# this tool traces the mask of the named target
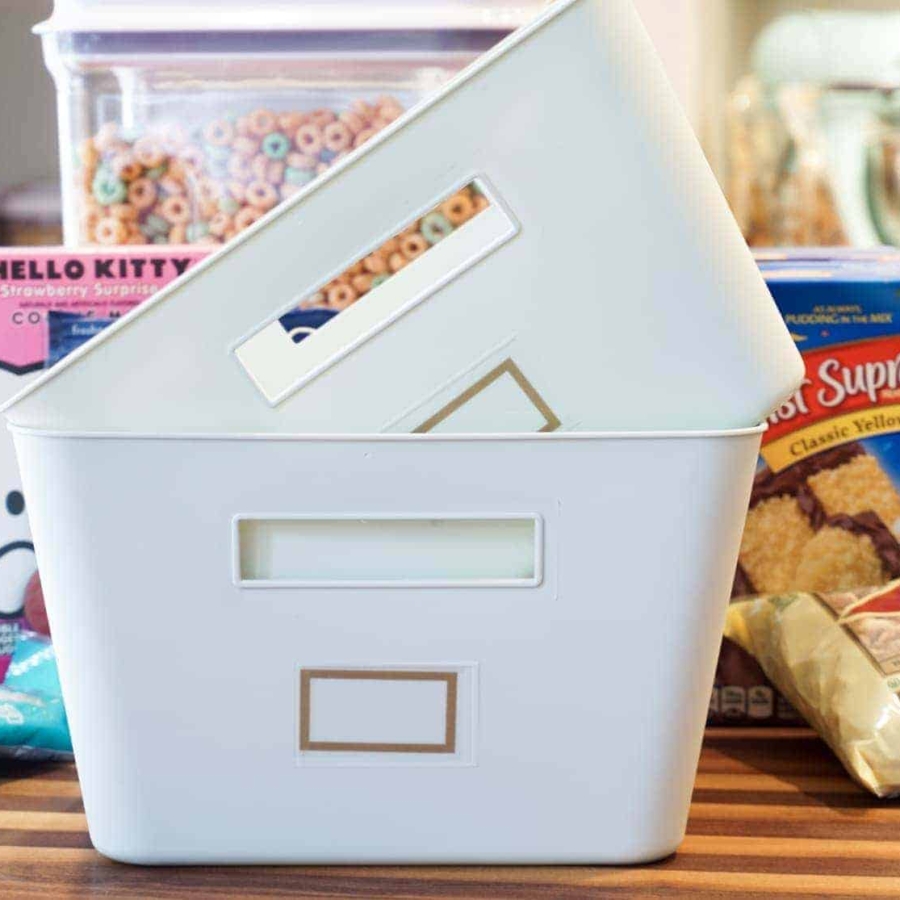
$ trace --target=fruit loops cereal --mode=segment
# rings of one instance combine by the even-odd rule
[[[105,124],[79,147],[77,173],[81,242],[105,245],[146,244],[182,244],[215,245],[224,243],[394,121],[405,111],[397,99],[384,95],[371,104],[357,99],[348,109],[277,112],[261,108],[242,116],[227,116],[193,127],[188,124],[170,124],[151,127],[137,138],[112,123]]]
[[[490,206],[490,202],[477,185],[473,182],[449,198],[389,240],[371,254],[361,259],[315,294],[303,299],[296,310],[282,317],[280,321],[297,344],[338,313],[355,303],[481,212]]]
[[[795,591],[816,592],[857,591],[900,578],[900,301],[900,261],[892,254],[864,259],[857,253],[832,251],[832,258],[795,251],[789,254],[766,254],[759,265],[806,362],[806,381],[770,419],[753,488],[732,596],[779,595]],[[794,717],[792,711],[741,648],[727,639],[722,651],[713,699],[713,719],[719,721],[780,722]]]

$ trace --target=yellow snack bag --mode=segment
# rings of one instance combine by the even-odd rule
[[[754,656],[770,680],[828,743],[853,777],[879,797],[900,796],[900,580],[883,587],[861,591],[824,594],[793,592],[734,602],[729,609],[724,635]]]

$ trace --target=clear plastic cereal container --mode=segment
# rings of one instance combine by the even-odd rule
[[[228,0],[156,3],[143,0],[56,0],[53,16],[37,27],[58,93],[64,229],[66,244],[224,243],[368,139],[545,5],[545,0],[410,0],[334,2],[323,0],[243,2]]]

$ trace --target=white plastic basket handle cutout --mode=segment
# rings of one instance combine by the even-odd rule
[[[544,577],[544,528],[541,516],[505,515],[418,514],[414,515],[237,516],[233,523],[234,583],[243,588],[431,588],[540,587]]]
[[[334,277],[338,278],[388,241],[414,244],[406,255],[399,249],[404,265],[398,271],[384,274],[365,295],[322,324],[289,326],[290,317],[285,310],[235,347],[234,353],[244,370],[271,405],[278,404],[447,284],[516,236],[519,226],[483,178],[467,180],[463,188],[476,190],[484,205],[463,221],[455,222],[440,210],[460,189],[444,193],[438,202],[431,201],[419,217],[392,230],[387,239],[381,239],[367,252],[354,256]],[[330,312],[327,296],[301,299],[299,310]],[[419,222],[419,231],[410,239],[402,233]]]

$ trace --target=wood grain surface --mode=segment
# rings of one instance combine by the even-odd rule
[[[646,868],[608,869],[587,867],[473,868],[298,868],[137,868],[109,862],[91,849],[74,767],[66,765],[40,766],[0,762],[0,898],[130,898],[169,900],[188,897],[231,898],[441,898],[560,898],[734,898],[739,897],[900,898],[900,802],[878,802],[853,784],[824,745],[809,731],[794,730],[710,731],[704,746],[686,841],[674,857]]]

